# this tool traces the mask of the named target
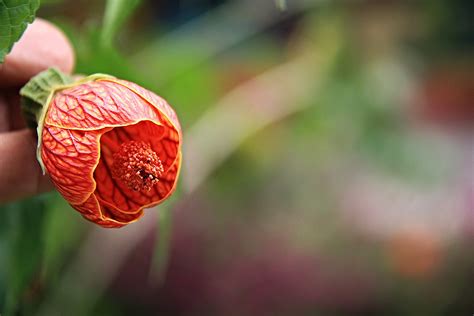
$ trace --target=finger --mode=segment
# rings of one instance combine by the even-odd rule
[[[7,106],[8,100],[7,102],[7,97],[3,95],[0,95],[0,133],[2,133],[10,130],[10,122],[9,117],[10,119],[10,114],[9,107]]]
[[[34,135],[35,131],[26,129],[9,133],[0,134],[0,171],[0,203],[12,201],[24,197],[33,195],[51,189],[52,185],[48,176],[43,176],[38,162],[36,159],[36,141]]]
[[[5,98],[8,104],[8,120],[9,130],[17,130],[25,128],[27,126],[23,115],[21,111],[20,102],[20,96],[18,91],[9,91],[5,93]]]
[[[74,66],[74,55],[72,47],[65,35],[56,27],[52,24],[42,19],[36,19],[27,29],[19,41],[14,46],[11,52],[5,58],[4,63],[0,65],[0,86],[5,87],[13,87],[22,85],[28,81],[31,77],[48,68],[54,66],[65,72],[70,73]]]
[[[9,132],[9,131],[22,129],[26,127],[26,122],[21,112],[20,105],[20,97],[16,89],[9,89],[4,91],[0,95],[0,133]]]

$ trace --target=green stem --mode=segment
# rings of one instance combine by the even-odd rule
[[[167,205],[167,206],[161,209],[160,212],[158,227],[158,232],[154,254],[150,273],[151,278],[149,279],[153,282],[157,282],[160,283],[164,281],[164,277],[167,269],[169,258],[169,254],[171,241],[172,229],[172,210],[171,205]]]

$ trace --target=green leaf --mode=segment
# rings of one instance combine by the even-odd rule
[[[103,26],[101,36],[103,46],[110,46],[114,37],[116,33],[129,16],[142,0],[107,0],[107,4],[105,10],[103,21]]]
[[[14,43],[20,38],[29,23],[33,22],[37,10],[40,4],[39,0],[0,0],[0,63],[3,63],[5,55],[9,53],[12,48]]]
[[[276,7],[281,11],[286,11],[287,9],[287,4],[286,0],[275,0]]]

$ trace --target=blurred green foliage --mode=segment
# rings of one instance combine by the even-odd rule
[[[140,0],[127,1],[123,0],[108,0],[105,11],[102,25],[101,36],[101,42],[103,46],[110,46],[118,30],[128,17],[139,4]]]

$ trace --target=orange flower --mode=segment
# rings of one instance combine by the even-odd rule
[[[170,196],[175,190],[181,163],[181,152],[182,134],[178,118],[173,110],[165,100],[151,92],[133,83],[105,75],[98,74],[68,84],[64,79],[61,85],[56,84],[50,89],[46,100],[42,97],[43,109],[37,113],[38,131],[38,160],[64,198],[87,219],[104,227],[120,227],[137,220],[143,215],[143,209],[155,206]],[[28,89],[26,85],[21,94],[27,98],[34,99],[29,92],[39,88],[37,83],[33,88]]]

